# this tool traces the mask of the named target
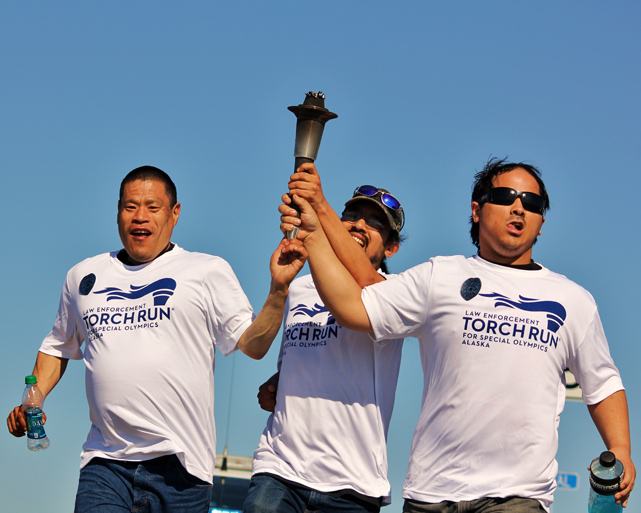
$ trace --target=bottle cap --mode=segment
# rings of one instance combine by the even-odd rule
[[[37,379],[35,375],[29,375],[25,377],[25,384],[35,384],[37,383]]]
[[[600,454],[599,461],[602,466],[607,468],[612,467],[614,466],[616,462],[616,458],[614,454],[610,451],[605,451]]]

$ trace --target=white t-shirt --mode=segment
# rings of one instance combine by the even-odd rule
[[[401,274],[394,280],[367,287],[361,294],[377,340],[400,336],[418,338],[424,374],[424,388],[421,414],[415,431],[403,497],[425,502],[464,501],[485,497],[516,496],[537,499],[547,508],[552,501],[557,469],[555,458],[558,442],[557,429],[565,398],[564,369],[569,368],[580,383],[586,404],[594,404],[623,388],[619,374],[612,361],[594,300],[588,292],[563,276],[543,268],[537,271],[519,270],[490,263],[478,257],[453,256],[434,258]]]
[[[310,275],[296,279],[291,285],[284,323],[280,360],[280,375],[275,412],[270,416],[254,456],[253,474],[268,472],[317,491],[328,492],[350,489],[367,496],[389,500],[390,488],[387,476],[386,436],[393,407],[403,339],[374,342],[367,334],[355,332],[339,326],[323,305]]]
[[[235,350],[239,338],[252,321],[252,309],[228,263],[219,257],[190,252],[175,247],[148,264],[133,267],[125,265],[116,258],[117,252],[99,255],[79,263],[69,271],[63,288],[58,314],[51,332],[44,340],[39,351],[53,356],[84,360],[86,367],[86,389],[92,425],[81,456],[81,469],[94,457],[122,460],[139,461],[175,453],[189,473],[205,481],[212,482],[216,442],[213,401],[215,346],[225,355]]]

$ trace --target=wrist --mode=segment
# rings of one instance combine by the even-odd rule
[[[330,211],[333,211],[323,196],[322,200],[317,203],[314,203],[314,209],[319,217],[323,217],[327,215]]]
[[[276,300],[281,300],[283,303],[287,297],[289,292],[289,288],[288,284],[280,283],[276,280],[272,279],[270,286],[269,296]]]
[[[631,448],[624,445],[614,445],[610,447],[607,450],[615,454],[616,457],[620,459],[620,457],[626,457],[630,458],[631,456]]]
[[[326,236],[323,230],[319,224],[316,229],[308,232],[304,239],[302,241],[304,247],[308,250],[316,245],[322,244],[323,240],[326,240]]]

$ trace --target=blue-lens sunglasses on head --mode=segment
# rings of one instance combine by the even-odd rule
[[[381,197],[381,201],[385,206],[394,210],[399,210],[401,207],[400,203],[394,196],[387,192],[383,191],[376,187],[369,185],[363,185],[356,188],[354,192],[354,196],[361,195],[359,196],[374,197],[379,193]]]

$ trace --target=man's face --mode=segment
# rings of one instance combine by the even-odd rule
[[[488,202],[480,205],[476,202],[472,202],[472,220],[479,223],[479,233],[480,253],[483,258],[494,262],[513,265],[528,264],[531,260],[532,247],[536,239],[541,233],[541,227],[545,220],[543,216],[524,209],[520,197],[511,205],[496,205]],[[493,180],[493,187],[507,187],[523,192],[540,193],[539,185],[534,177],[523,168],[517,168],[511,171],[500,174]]]
[[[125,185],[121,199],[118,204],[118,215],[117,219],[120,238],[126,251],[131,259],[137,264],[150,262],[160,255],[169,245],[173,229],[178,220],[180,211],[180,202],[172,207],[164,185],[160,180],[136,180]]]
[[[390,257],[398,251],[399,247],[398,243],[386,244],[390,234],[389,223],[385,215],[379,207],[367,201],[361,201],[353,203],[346,209],[343,215],[343,224],[350,233],[352,237],[365,251],[373,266],[378,269],[384,257]],[[368,224],[367,220],[376,225],[378,228],[373,227]],[[346,218],[356,218],[353,220],[346,220]]]

